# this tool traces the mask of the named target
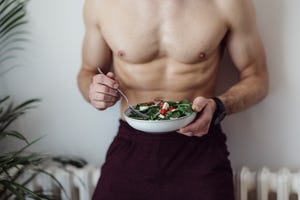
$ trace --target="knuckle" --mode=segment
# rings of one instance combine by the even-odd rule
[[[194,136],[201,137],[205,135],[201,132],[200,132],[196,134],[194,134],[196,135]]]
[[[104,75],[103,74],[99,74],[95,76],[94,77],[94,81],[93,79],[94,83],[102,83],[104,80]]]
[[[95,106],[98,110],[99,109],[103,110],[106,109],[106,106],[104,102],[97,102],[96,104],[95,102]]]
[[[100,74],[98,79],[99,81],[99,82],[103,83],[105,80],[105,75],[101,74]]]
[[[109,88],[105,86],[103,88],[103,92],[108,93],[110,92]]]
[[[205,100],[205,98],[201,96],[197,96],[199,97],[196,97],[194,101],[195,103],[199,103]]]
[[[102,93],[98,93],[97,95],[97,99],[100,100],[105,100],[105,95]]]
[[[94,83],[96,83],[98,79],[98,77],[100,76],[97,75],[93,76],[92,81]]]
[[[209,120],[211,119],[207,117],[203,119],[203,123],[206,127],[208,123],[209,124],[211,120]]]
[[[204,127],[202,132],[205,134],[208,132],[209,128],[207,125],[206,127]]]
[[[92,82],[92,84],[90,84],[89,88],[89,92],[91,92],[95,90],[95,86]]]
[[[194,109],[199,112],[203,109],[206,104],[205,98],[200,96],[198,97],[196,97],[193,102],[193,109]]]
[[[93,100],[94,96],[94,91],[92,90],[89,91],[89,96],[90,100]]]
[[[94,107],[98,109],[100,107],[98,103],[96,101],[92,100],[91,103]]]
[[[110,97],[109,100],[114,103],[116,103],[118,99],[115,97]]]
[[[116,90],[111,90],[111,94],[115,96],[116,97],[118,97],[118,91]]]

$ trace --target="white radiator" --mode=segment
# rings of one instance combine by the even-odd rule
[[[235,173],[234,177],[236,200],[300,200],[300,172],[296,173],[291,173],[288,169],[284,168],[277,172],[272,172],[267,168],[263,168],[257,171],[251,171],[246,167],[244,167]],[[69,166],[65,169],[54,167],[47,168],[47,171],[54,175],[64,187],[65,191],[59,190],[56,184],[48,176],[41,174],[28,186],[34,190],[41,189],[45,192],[50,191],[54,192],[63,200],[91,200],[92,195],[98,180],[100,173],[99,169],[89,165],[81,169],[76,168]]]
[[[58,200],[91,200],[93,192],[96,186],[98,179],[100,175],[100,169],[89,165],[88,165],[83,168],[77,168],[70,166],[63,168],[53,167],[49,167],[45,170],[54,176],[60,183],[63,186],[64,190],[60,189],[55,181],[48,175],[40,173],[28,186],[28,188],[34,191],[41,190],[46,194],[54,193]],[[27,178],[29,175],[31,174],[27,174]],[[25,180],[26,176],[23,176]]]
[[[236,197],[237,200],[300,200],[300,172],[295,173],[291,173],[288,169],[284,168],[276,172],[271,172],[268,168],[264,167],[257,171],[250,171],[247,167],[243,167],[240,171],[236,173],[235,177]]]

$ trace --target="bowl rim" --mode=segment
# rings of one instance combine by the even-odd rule
[[[137,119],[129,117],[126,113],[131,109],[127,108],[124,112],[123,114],[125,118],[127,118],[133,121],[141,122],[154,123],[163,123],[172,122],[184,119],[189,117],[193,115],[195,115],[196,117],[197,112],[195,112],[195,111],[188,115],[178,118],[166,120],[147,120]]]

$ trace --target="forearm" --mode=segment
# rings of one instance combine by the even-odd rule
[[[267,94],[268,92],[268,80],[267,73],[259,76],[252,76],[241,80],[241,81],[234,85],[228,90],[224,93],[219,96],[219,97],[222,101],[224,104],[227,114],[230,114],[242,111],[248,108],[262,100]]]
[[[95,74],[94,72],[81,69],[78,74],[77,79],[78,86],[80,91],[82,95],[86,101],[90,102],[89,97],[89,88],[92,82],[93,77]]]

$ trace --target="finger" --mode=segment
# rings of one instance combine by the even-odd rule
[[[197,132],[203,129],[203,128],[208,122],[208,120],[203,117],[199,117],[201,118],[198,118],[195,122],[190,124],[185,127],[181,128],[179,131],[183,133],[184,132]]]
[[[208,101],[206,98],[202,97],[196,97],[193,102],[192,107],[194,111],[198,112],[202,111],[205,107],[207,105]]]
[[[207,134],[208,132],[207,130],[206,132],[202,132],[194,133],[193,136],[200,137],[201,137]]]
[[[98,74],[94,76],[93,79],[93,83],[106,85],[107,86],[111,88],[117,89],[119,86],[119,84],[113,79],[103,74]]]
[[[115,80],[115,76],[113,72],[109,72],[105,75],[108,77],[114,80]]]
[[[111,96],[118,97],[119,97],[119,94],[117,90],[113,89],[101,84],[92,84],[90,90],[90,91],[94,92],[103,93]]]
[[[189,137],[193,136],[193,133],[191,132],[183,132],[177,131],[177,133],[182,134]]]
[[[202,135],[207,133],[208,132],[212,117],[209,110],[205,108],[202,113],[201,116],[192,123],[184,127],[179,130],[182,133],[187,132],[191,132],[195,135]]]
[[[95,92],[91,95],[91,99],[95,101],[99,101],[110,102],[115,102],[119,99],[117,97],[109,95],[102,93]]]
[[[116,102],[108,102],[96,101],[92,101],[92,105],[96,108],[100,110],[104,110],[108,108],[109,107],[113,106],[115,103]]]

